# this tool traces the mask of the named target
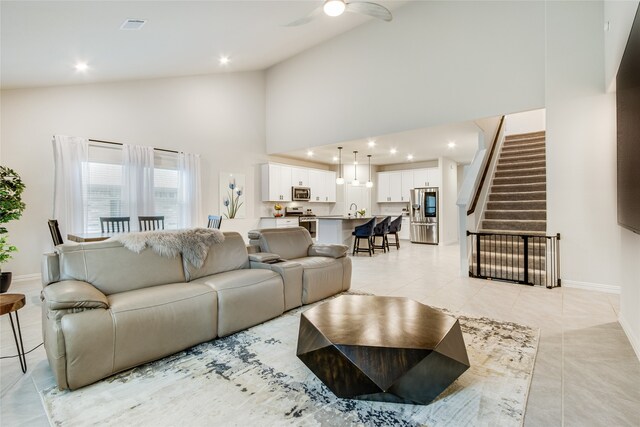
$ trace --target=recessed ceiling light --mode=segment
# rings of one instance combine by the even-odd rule
[[[225,65],[229,64],[230,60],[228,56],[221,56],[219,60],[220,64],[221,65]]]
[[[407,160],[413,160],[414,156],[412,154],[408,154],[407,156]]]
[[[454,142],[449,142],[448,144],[448,148],[454,148],[456,145],[456,143]]]
[[[374,147],[376,144],[375,140],[369,140],[368,143],[368,147]]]
[[[307,152],[307,156],[313,156],[314,154],[315,153],[311,150],[308,150]]]
[[[390,154],[396,154],[397,152],[398,151],[394,148],[391,148],[390,150]]]
[[[338,161],[338,157],[337,156],[333,156],[332,160],[334,161]]]
[[[75,67],[76,71],[80,72],[84,72],[88,70],[88,64],[85,62],[80,62],[76,63],[74,67]]]

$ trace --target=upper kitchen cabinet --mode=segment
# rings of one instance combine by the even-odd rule
[[[292,173],[292,167],[275,164],[262,164],[262,201],[291,201]]]
[[[378,202],[402,202],[402,172],[380,172],[377,174],[378,182]]]
[[[298,167],[291,167],[291,178],[292,186],[305,187],[310,187],[310,170],[306,168]]]
[[[310,202],[336,202],[336,173],[331,171],[325,171],[321,170],[309,169],[309,186],[311,190],[311,197]]]
[[[440,174],[440,168],[434,168],[418,169],[414,170],[414,180],[413,178],[414,187],[440,187],[441,183]]]
[[[414,170],[406,170],[401,172],[401,201],[406,202],[410,201],[410,190],[415,187],[414,184]]]

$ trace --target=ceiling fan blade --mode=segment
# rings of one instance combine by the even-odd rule
[[[388,22],[392,20],[392,14],[388,9],[381,5],[375,3],[358,1],[348,2],[346,6],[346,11],[351,12],[367,15],[378,19],[383,20]]]
[[[311,21],[321,15],[322,15],[323,11],[323,7],[321,6],[312,11],[306,16],[298,19],[282,26],[287,27],[291,27],[303,25]]]

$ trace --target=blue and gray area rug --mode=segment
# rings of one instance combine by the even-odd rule
[[[108,425],[199,426],[203,425],[272,426],[341,426],[345,425],[382,426],[521,426],[538,345],[539,330],[522,325],[483,318],[459,316],[471,364],[470,368],[430,405],[423,406],[339,399],[319,381],[295,355],[300,314],[307,306],[255,327],[228,337],[211,341],[157,361],[124,372],[73,392],[61,391],[54,387],[42,391],[42,397],[52,425]]]

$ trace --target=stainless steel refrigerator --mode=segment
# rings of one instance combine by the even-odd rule
[[[411,242],[418,243],[435,244],[439,244],[439,231],[438,227],[439,219],[439,201],[438,188],[434,187],[426,187],[422,188],[415,188],[410,190],[410,236]]]

